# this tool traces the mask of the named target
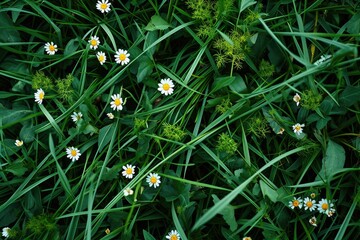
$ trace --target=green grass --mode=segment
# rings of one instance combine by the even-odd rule
[[[111,1],[110,12],[102,13],[96,9],[96,1],[1,1],[0,9],[0,228],[9,227],[9,239],[165,239],[171,230],[176,230],[182,239],[219,239],[240,240],[247,236],[253,239],[358,239],[360,226],[356,217],[360,204],[359,178],[360,164],[360,60],[358,53],[360,35],[359,20],[360,4],[354,0],[280,1],[227,0]],[[294,197],[303,199],[312,195],[317,205],[324,198],[332,203],[333,212],[321,213],[317,207],[314,211],[288,207]],[[160,80],[171,78],[175,86],[173,94],[163,95],[158,91]],[[128,64],[117,64],[114,57],[118,49],[127,50],[131,56]],[[147,177],[150,173],[158,173],[161,182],[158,188],[148,186]],[[120,94],[124,104],[121,111],[112,110],[113,94]],[[78,148],[81,154],[77,162],[67,158],[67,147]],[[128,164],[136,166],[133,179],[123,176],[122,170]],[[48,55],[44,48],[46,42],[56,43],[58,51],[53,55]],[[35,103],[34,95],[40,87],[46,92],[42,104]],[[96,35],[101,42],[96,50],[90,48],[89,38]],[[106,60],[102,66],[95,55],[100,51],[105,52]],[[292,128],[296,123],[304,124],[302,133],[296,134]],[[82,112],[82,118],[74,123],[71,116],[75,112]],[[308,222],[314,215],[318,221],[316,227]],[[299,105],[292,99],[297,92],[301,97]],[[133,195],[124,196],[124,189],[132,188]],[[23,140],[23,146],[15,146],[15,140]],[[112,112],[114,119],[107,117]]]

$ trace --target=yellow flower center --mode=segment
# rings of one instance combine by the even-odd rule
[[[154,176],[153,175],[150,179],[150,181],[153,185],[154,184],[157,182],[157,178]]]
[[[97,41],[94,39],[93,38],[90,42],[91,45],[93,46],[97,46]]]
[[[55,49],[54,45],[50,45],[49,48],[50,51],[55,51]]]
[[[117,106],[121,105],[121,100],[118,98],[114,100],[114,104]]]
[[[327,203],[323,203],[321,206],[323,210],[327,210],[328,208],[328,204]]]
[[[132,168],[127,168],[126,171],[127,174],[129,175],[133,173],[133,172]]]
[[[107,9],[108,5],[106,3],[102,3],[100,6],[100,8],[104,10]]]
[[[98,60],[101,62],[105,61],[104,60],[104,56],[103,55],[99,55],[101,56],[98,56]]]
[[[170,240],[178,240],[178,237],[177,236],[173,234],[173,235],[170,236]]]
[[[73,149],[72,151],[71,149],[71,154],[74,158],[77,154],[77,151]]]
[[[39,99],[42,100],[44,99],[44,94],[45,93],[41,92],[39,94]]]
[[[122,61],[125,61],[126,59],[126,55],[122,53],[122,54],[119,55],[119,59]]]
[[[294,200],[293,202],[293,206],[296,207],[298,207],[300,203],[298,200]]]
[[[306,206],[309,208],[310,208],[314,205],[313,204],[311,201],[307,201],[309,202],[306,202]]]
[[[302,130],[301,129],[301,127],[302,126],[299,125],[295,126],[295,130],[298,131]]]
[[[163,84],[163,88],[166,92],[167,91],[170,89],[170,85],[168,83],[164,83],[166,84]]]

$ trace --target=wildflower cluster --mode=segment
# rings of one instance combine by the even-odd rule
[[[292,209],[300,209],[304,208],[304,210],[312,212],[317,211],[326,215],[329,217],[333,216],[335,212],[334,205],[332,201],[327,199],[321,199],[317,204],[316,202],[313,198],[313,196],[310,196],[310,198],[308,197],[303,198],[299,197],[298,198],[294,197],[293,200],[289,201],[289,202],[288,206]]]

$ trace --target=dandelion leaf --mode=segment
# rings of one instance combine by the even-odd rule
[[[336,143],[331,140],[329,140],[327,146],[325,157],[323,158],[322,167],[316,178],[316,180],[324,180],[329,181],[333,174],[344,168],[345,160],[345,152],[344,148],[340,145]]]

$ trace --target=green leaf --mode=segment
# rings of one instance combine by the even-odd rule
[[[140,63],[138,69],[136,77],[137,77],[137,82],[140,83],[145,79],[143,78],[145,78],[151,74],[154,67],[153,63],[148,57],[144,57],[141,59],[143,59]]]
[[[21,162],[15,162],[17,163],[13,163],[6,167],[6,171],[10,172],[16,176],[18,177],[23,176],[28,169],[29,168],[26,168],[24,164]]]
[[[153,57],[152,57],[155,52],[157,48],[157,46],[156,45],[150,48],[149,48],[157,39],[158,41],[158,32],[156,31],[151,31],[153,32],[148,32],[146,35],[144,43],[143,50],[144,52],[147,48],[148,50],[146,52],[148,57],[151,59],[153,59]]]
[[[238,93],[242,93],[246,91],[247,89],[246,83],[245,83],[244,79],[240,76],[235,76],[235,78],[229,86],[229,88],[233,91]]]
[[[276,190],[272,189],[269,185],[264,182],[264,181],[261,180],[259,181],[261,190],[263,194],[263,196],[268,196],[271,201],[275,203],[276,202],[277,202],[278,195],[277,190],[276,188]]]
[[[0,109],[0,120],[2,120],[2,125],[13,124],[17,123],[19,120],[32,113],[34,112],[30,110],[16,110]]]
[[[71,39],[67,44],[64,50],[64,56],[69,55],[73,53],[78,49],[79,45],[79,40],[77,39]]]
[[[24,141],[24,143],[29,143],[33,141],[35,137],[35,133],[34,128],[33,126],[28,126],[24,125],[21,130],[19,136],[22,141]]]
[[[219,77],[215,78],[214,82],[212,86],[212,91],[210,92],[214,92],[220,89],[230,85],[235,79],[235,77],[227,76],[223,77]]]
[[[252,5],[256,4],[256,1],[252,0],[242,0],[241,2],[240,9],[240,13],[246,9],[247,8],[251,6]]]
[[[231,40],[229,36],[217,29],[216,29],[224,40],[230,44],[232,47],[234,44],[232,40]]]
[[[161,17],[157,15],[153,15],[155,16],[152,16],[150,21],[146,27],[145,26],[145,30],[149,31],[160,30],[164,30],[170,27],[170,24]]]
[[[235,214],[235,210],[233,206],[229,204],[228,206],[224,207],[222,211],[221,212],[221,216],[222,214],[225,221],[229,226],[231,231],[235,231],[237,229],[238,225],[236,221]],[[214,194],[212,194],[214,204],[215,204],[221,200]]]
[[[100,129],[99,133],[98,142],[98,151],[101,152],[102,150],[110,141],[114,131],[115,131],[115,124],[110,124]]]
[[[15,140],[13,139],[2,139],[4,140],[0,141],[0,156],[10,156],[14,154],[16,152],[20,150],[20,148],[15,145]]]
[[[0,12],[0,23],[1,21],[0,30],[0,42],[8,43],[13,42],[21,42],[20,34],[19,33],[16,29],[12,21],[6,12]]]
[[[150,233],[143,229],[143,232],[144,240],[155,240],[157,239],[150,234]]]
[[[101,177],[102,180],[107,181],[113,180],[118,178],[118,173],[120,168],[121,170],[121,166],[117,165],[116,165],[111,168],[106,167]]]
[[[349,107],[355,104],[356,102],[360,102],[360,87],[356,86],[347,86],[344,90],[340,95],[339,99],[340,105],[342,105],[348,107]]]
[[[315,180],[319,180],[324,179],[328,181],[329,181],[333,174],[343,169],[344,168],[345,160],[345,151],[343,147],[329,139],[327,146],[325,157],[323,159],[322,164],[322,168],[319,173]]]

